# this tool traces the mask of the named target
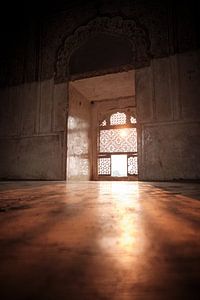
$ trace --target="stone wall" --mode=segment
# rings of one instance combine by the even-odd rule
[[[59,180],[65,178],[65,139],[66,117],[67,89],[67,84],[54,85],[53,80],[47,80],[40,83],[36,82],[1,89],[0,96],[1,101],[0,112],[0,155],[1,159],[0,168],[0,179],[38,179]]]
[[[89,101],[72,86],[70,84],[69,91],[69,103],[68,118],[67,149],[67,180],[90,180],[91,178],[92,161],[91,128],[91,105]]]
[[[200,51],[194,51],[176,55],[165,58],[152,60],[150,66],[136,71],[136,95],[138,118],[140,125],[139,178],[143,180],[161,180],[184,179],[200,179],[200,103],[199,99],[200,93]]]
[[[10,18],[10,8],[6,17],[7,22],[1,26],[1,41],[0,60],[1,64],[0,77],[0,179],[49,179],[55,180],[66,179],[66,169],[68,97],[67,81],[70,75],[67,68],[70,57],[78,48],[82,42],[90,38],[91,28],[89,24],[93,24],[97,31],[105,34],[106,22],[109,22],[109,34],[120,36],[120,29],[122,37],[127,32],[127,38],[133,47],[133,56],[132,67],[137,69],[136,74],[136,97],[138,113],[138,119],[140,123],[139,164],[140,179],[158,179],[163,180],[176,178],[195,179],[200,177],[199,154],[199,102],[200,93],[199,88],[199,46],[200,40],[198,23],[199,17],[199,7],[197,1],[189,1],[183,0],[180,6],[179,1],[159,1],[155,0],[131,1],[107,1],[90,1],[80,4],[78,0],[67,6],[58,0],[54,7],[49,3],[38,13],[41,7],[33,2],[30,10],[29,4],[25,11],[27,17],[21,18],[24,14],[23,10],[17,11]],[[64,65],[62,75],[56,79],[57,67],[64,58]],[[80,62],[76,72],[81,74],[85,72]],[[101,61],[103,53],[98,53],[97,57]],[[139,32],[135,43],[135,35]],[[84,75],[89,77],[93,73]],[[30,17],[30,11],[34,12]],[[116,66],[115,60],[112,66]],[[5,26],[7,31],[3,32]]]

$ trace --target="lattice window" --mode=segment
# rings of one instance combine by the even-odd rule
[[[99,158],[98,161],[98,174],[101,175],[111,175],[111,159],[106,157],[107,158]]]
[[[81,175],[88,175],[89,173],[89,160],[84,158],[81,158],[79,162],[79,171]]]
[[[136,128],[128,128],[124,129],[118,129],[100,130],[100,152],[136,152],[137,150],[137,137]]]
[[[132,157],[128,157],[128,174],[131,175],[137,175],[138,173],[137,157],[135,156],[130,156]]]
[[[136,123],[136,118],[132,116],[131,115],[130,120],[131,124],[136,124],[137,122]]]
[[[105,120],[103,120],[100,124],[100,126],[106,126],[107,125],[107,121]]]
[[[121,113],[117,112],[117,113],[111,115],[110,120],[110,125],[121,125],[126,124],[126,115],[125,113]]]
[[[107,118],[108,116],[102,121],[99,124],[99,134],[98,153],[99,151],[97,168],[98,170],[98,175],[103,176],[119,177],[128,176],[133,176],[138,174],[137,159],[137,138],[136,119],[133,112],[132,114],[130,109],[129,109],[123,112],[119,112],[114,113]],[[121,166],[123,165],[122,161],[125,156],[125,169]],[[121,156],[121,158],[118,157]]]

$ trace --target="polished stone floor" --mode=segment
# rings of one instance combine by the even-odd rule
[[[39,300],[134,300],[169,300],[184,299],[193,300],[200,299],[200,184],[184,183],[116,182],[86,182],[74,183],[54,182],[5,182],[0,184],[0,299]]]

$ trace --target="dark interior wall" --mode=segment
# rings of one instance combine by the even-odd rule
[[[199,100],[200,92],[200,51],[191,51],[173,56],[152,60],[149,67],[136,70],[136,95],[138,116],[138,120],[140,124],[140,140],[139,165],[140,179],[151,180],[193,179],[199,179],[200,175],[200,163],[199,159],[200,155],[200,104]]]
[[[70,59],[69,67],[69,71],[71,75],[73,75],[92,72],[101,71],[109,69],[117,68],[121,66],[132,65],[133,61],[132,52],[132,48],[130,43],[127,38],[119,37],[100,33],[95,36],[91,38],[73,53]]]
[[[0,74],[0,78],[1,86],[4,86],[20,84],[27,82],[32,82],[39,79],[39,43],[40,21],[40,16],[34,8],[33,2],[17,1],[17,3],[7,1],[1,4],[0,19],[0,30],[1,38],[0,59],[1,63]]]
[[[43,19],[43,28],[41,34],[41,79],[52,78],[55,70],[55,59],[58,49],[62,44],[64,39],[68,36],[73,35],[77,28],[85,25],[92,20],[98,17],[111,17],[120,16],[124,19],[135,19],[140,25],[146,31],[150,41],[150,55],[152,59],[155,58],[165,57],[177,53],[193,50],[199,47],[198,16],[198,9],[195,1],[188,3],[188,1],[182,1],[180,5],[174,1],[157,1],[153,0],[149,1],[123,1],[123,3],[119,1],[101,1],[86,3],[73,8],[68,12],[57,13]],[[100,60],[105,55],[101,46],[97,52],[96,56]],[[82,70],[79,66],[79,73],[85,73],[85,65],[83,65]],[[116,41],[113,41],[111,48],[116,50]],[[125,58],[128,53],[124,53]],[[93,67],[88,66],[88,70]],[[108,59],[107,64],[111,63]],[[117,61],[112,63],[116,65]],[[90,62],[93,65],[92,59]],[[86,45],[82,47],[88,47]]]
[[[136,20],[140,27],[145,31],[150,42],[149,55],[149,66],[141,64],[137,72],[138,97],[140,120],[144,135],[149,133],[149,126],[156,123],[159,127],[161,122],[189,122],[188,132],[193,132],[193,140],[190,136],[183,142],[184,129],[177,134],[181,142],[179,146],[184,148],[181,157],[174,173],[176,178],[197,178],[200,173],[196,163],[199,151],[198,137],[199,115],[198,103],[199,95],[198,85],[199,73],[199,29],[198,25],[199,15],[199,4],[195,1],[146,1],[75,1],[71,2],[59,0],[55,2],[43,1],[18,2],[17,6],[10,9],[9,5],[5,5],[5,9],[1,9],[1,40],[0,59],[1,63],[0,74],[0,105],[0,178],[21,179],[65,179],[66,139],[67,96],[68,92],[66,80],[56,83],[54,79],[56,62],[58,51],[67,37],[73,36],[78,28],[97,18],[118,16],[125,20],[129,19]],[[86,43],[78,50],[71,58],[70,69],[73,74],[89,72],[102,67],[101,60],[105,63],[102,68],[109,68],[116,67],[120,57],[122,64],[127,64],[131,61],[129,47],[129,42],[117,37],[105,42],[109,49],[120,48],[121,43],[127,43],[126,52],[122,48],[111,61],[108,51],[106,55],[98,44],[100,40],[100,36],[96,40],[97,45],[92,61],[86,57],[88,44]],[[143,169],[148,170],[154,160],[158,166],[159,172],[150,173],[146,174],[144,170],[140,171],[143,179],[173,179],[173,171],[169,175],[165,170],[170,158],[171,150],[167,150],[168,146],[163,146],[166,152],[164,169],[159,169],[159,161],[153,156],[155,152],[151,142],[157,137],[156,130],[151,131],[150,146],[147,142],[145,153],[152,158],[148,166],[148,159],[141,157]],[[184,160],[184,154],[188,148],[194,146],[196,150],[192,164],[196,168],[195,173],[188,169],[177,171]],[[170,101],[167,92],[162,94],[161,90],[166,91],[172,90]],[[162,85],[170,80],[173,82],[163,88]],[[144,89],[142,78],[147,78]],[[77,57],[83,56],[77,63]],[[158,150],[157,140],[154,144]],[[172,87],[174,81],[177,87]],[[190,126],[194,120],[194,127]],[[170,138],[176,139],[176,135]],[[162,109],[163,104],[166,109]]]
[[[11,8],[8,3],[1,11],[1,34],[2,40],[0,52],[1,62],[1,71],[0,80],[1,86],[17,84],[53,78],[55,69],[56,54],[64,39],[68,36],[72,35],[79,26],[86,25],[89,21],[98,17],[107,16],[109,17],[120,16],[124,19],[135,19],[146,30],[150,40],[150,52],[151,58],[158,58],[167,56],[192,50],[199,48],[200,39],[198,22],[199,18],[199,6],[198,1],[193,0],[173,1],[161,1],[153,0],[149,1],[145,0],[137,1],[99,1],[68,1],[60,0],[53,2],[44,0],[40,3],[39,1],[19,1],[16,5]],[[116,45],[116,40],[112,41],[106,41],[105,44],[109,43],[112,49],[114,45],[120,47],[120,41]],[[99,58],[101,59],[102,50],[104,46],[99,46]],[[83,68],[78,70],[81,73],[85,72],[85,64]],[[130,59],[127,58],[128,63]],[[123,56],[126,57],[127,53]]]

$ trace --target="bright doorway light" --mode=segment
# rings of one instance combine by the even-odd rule
[[[123,154],[124,155],[111,155],[111,176],[116,177],[126,177],[127,175],[127,155]]]

